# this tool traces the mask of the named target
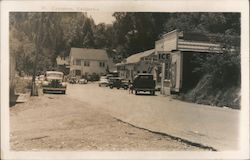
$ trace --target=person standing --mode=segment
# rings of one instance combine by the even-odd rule
[[[128,87],[129,85],[128,89],[129,87],[129,94],[132,93],[133,95],[133,82],[132,84],[131,80],[128,81]]]

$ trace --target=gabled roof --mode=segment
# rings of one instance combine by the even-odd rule
[[[125,63],[128,64],[138,63],[141,59],[141,58],[149,56],[155,52],[155,49],[150,49],[152,50],[149,50],[135,54],[132,55],[127,58]]]
[[[73,57],[74,59],[78,59],[95,60],[107,60],[109,59],[107,54],[105,50],[101,49],[95,49],[79,48],[71,48],[70,55],[70,57]]]

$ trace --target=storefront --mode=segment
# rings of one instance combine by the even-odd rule
[[[158,60],[161,64],[162,69],[161,70],[161,93],[168,95],[174,93],[184,92],[191,88],[196,84],[200,77],[201,76],[193,72],[194,70],[199,64],[194,61],[197,56],[201,57],[205,57],[211,54],[219,54],[223,52],[219,44],[210,43],[206,36],[195,33],[186,33],[180,32],[177,30],[175,30],[163,35],[161,39],[155,42],[155,47],[156,53]],[[195,37],[195,39],[191,38]]]

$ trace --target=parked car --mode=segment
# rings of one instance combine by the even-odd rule
[[[72,84],[76,84],[78,82],[76,77],[72,77],[69,79],[69,83]]]
[[[155,95],[155,89],[156,91],[155,86],[156,86],[155,81],[152,74],[142,73],[143,74],[138,74],[135,78],[132,84],[134,92],[135,91],[136,96],[138,93],[139,92],[150,92],[151,95]]]
[[[46,71],[45,76],[45,78],[42,85],[43,89],[43,93],[52,92],[57,93],[61,93],[65,94],[66,93],[67,83],[63,81],[64,74],[62,72],[54,71]]]
[[[109,86],[112,90],[114,88],[121,89],[119,88],[128,89],[128,82],[127,82],[123,79],[119,77],[112,77],[114,78],[110,78]]]
[[[42,84],[44,80],[44,75],[39,75],[41,76],[36,76],[35,81],[35,82],[38,86],[42,86]]]
[[[108,86],[108,84],[109,82],[107,77],[105,76],[101,76],[100,79],[99,84],[100,88],[102,86],[106,86],[104,87]]]
[[[35,79],[35,83],[38,87],[40,84],[39,76],[36,76]]]
[[[40,75],[39,78],[40,81],[43,82],[45,78],[45,76],[44,75]]]
[[[81,78],[78,83],[81,84],[87,84],[88,82],[86,79],[82,78]]]

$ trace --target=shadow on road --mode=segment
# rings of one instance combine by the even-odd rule
[[[158,96],[155,94],[156,95],[152,95],[148,93],[137,93],[137,95],[135,94],[133,95],[140,96]]]
[[[66,92],[65,94],[60,92],[47,92],[42,94],[49,94],[47,95],[52,94],[57,94],[58,96],[58,94],[62,95],[66,95]]]

